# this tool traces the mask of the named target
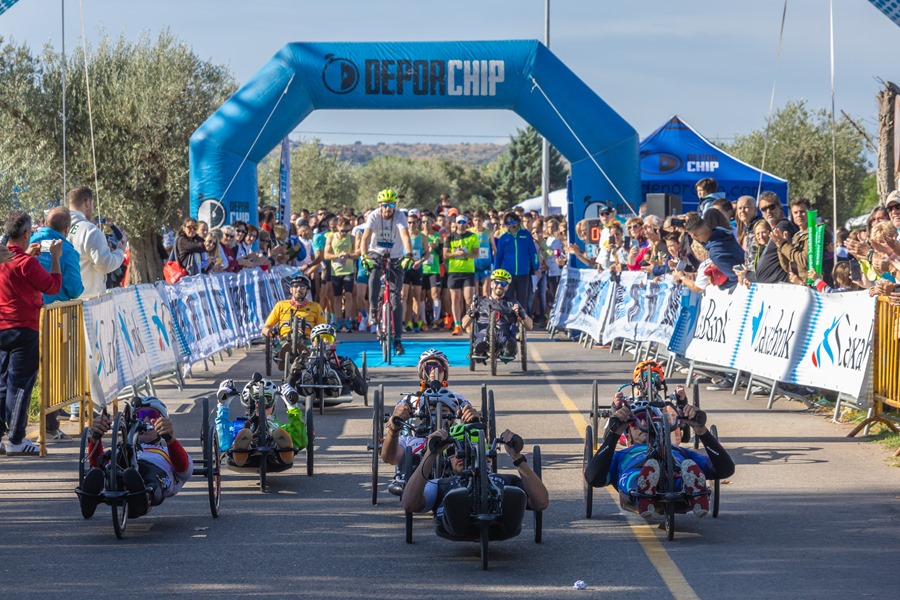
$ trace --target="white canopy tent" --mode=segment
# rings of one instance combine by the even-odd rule
[[[567,205],[566,188],[549,192],[549,215],[567,215]],[[543,200],[542,196],[531,198],[517,203],[510,208],[521,207],[528,211],[535,210],[542,214]]]

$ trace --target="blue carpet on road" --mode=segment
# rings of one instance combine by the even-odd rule
[[[338,342],[338,355],[350,357],[358,366],[362,366],[362,352],[366,353],[367,364],[369,368],[386,367],[415,367],[422,352],[432,348],[436,348],[444,352],[452,366],[468,366],[467,356],[469,348],[468,339],[462,340],[425,340],[403,339],[405,354],[399,356],[393,355],[390,365],[382,361],[381,347],[376,339],[364,342]]]

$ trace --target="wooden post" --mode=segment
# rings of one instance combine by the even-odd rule
[[[876,94],[879,107],[878,149],[876,182],[880,202],[884,202],[888,194],[898,187],[895,180],[897,169],[895,157],[895,152],[900,149],[895,147],[894,139],[895,135],[895,104],[897,96],[900,92],[900,88],[888,80],[884,89]]]

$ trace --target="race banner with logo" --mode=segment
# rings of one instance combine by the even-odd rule
[[[596,340],[601,339],[604,319],[608,309],[610,293],[614,286],[608,272],[599,273],[593,270],[581,270],[577,286],[572,297],[571,311],[565,321],[565,327],[574,329],[588,333]]]
[[[610,304],[603,333],[603,342],[607,344],[616,338],[625,338],[643,342],[651,341],[667,345],[672,335],[681,304],[681,286],[675,284],[670,275],[657,280],[648,278],[644,272],[628,272],[620,274],[620,279],[609,297]]]
[[[690,338],[684,354],[687,358],[704,363],[730,368],[734,368],[741,330],[741,325],[746,313],[746,300],[750,290],[742,286],[735,287],[731,293],[710,285],[705,290],[701,300],[693,334]]]

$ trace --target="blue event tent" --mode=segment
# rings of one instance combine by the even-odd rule
[[[768,190],[777,193],[783,204],[787,204],[788,182],[769,173],[760,170],[728,154],[714,145],[676,115],[640,143],[641,194],[644,201],[648,193],[667,193],[681,196],[683,211],[695,210],[698,202],[694,186],[701,178],[712,177],[718,182],[720,192],[724,192],[728,200],[735,200],[744,195],[756,197],[762,172],[762,191]]]

